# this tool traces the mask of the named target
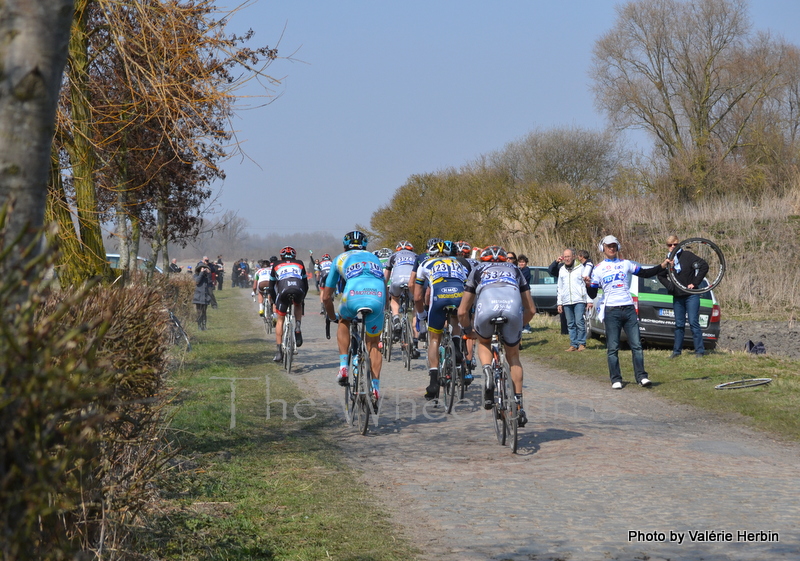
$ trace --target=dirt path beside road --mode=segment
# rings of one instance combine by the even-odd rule
[[[291,375],[314,403],[337,411],[342,423],[331,429],[343,451],[386,505],[426,560],[501,560],[702,559],[708,561],[797,559],[800,554],[799,445],[783,443],[689,407],[666,403],[631,383],[622,390],[525,361],[525,395],[530,424],[521,430],[519,455],[497,444],[490,415],[478,406],[480,378],[466,396],[471,400],[457,406],[455,414],[448,416],[422,398],[428,375],[422,359],[414,361],[412,372],[404,371],[398,350],[392,363],[384,363],[381,387],[383,398],[379,424],[363,437],[344,423],[342,391],[334,382],[338,356],[334,340],[325,340],[322,316],[310,315],[303,320],[304,343],[296,360],[299,372]]]

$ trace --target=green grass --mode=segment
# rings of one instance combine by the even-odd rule
[[[181,370],[171,376],[177,395],[169,435],[182,449],[177,464],[160,486],[162,498],[140,547],[143,554],[169,560],[321,560],[368,561],[411,559],[417,552],[399,536],[356,472],[346,465],[340,451],[326,433],[326,428],[335,420],[321,409],[298,409],[303,416],[317,415],[311,420],[296,420],[292,408],[305,397],[271,360],[275,344],[266,345],[263,330],[253,329],[247,314],[254,314],[253,304],[238,291],[218,291],[219,310],[209,310],[208,331],[190,330],[194,345]],[[231,381],[217,378],[239,378],[236,383],[234,428],[231,411]],[[287,416],[284,420],[281,399],[288,403]],[[269,382],[269,419],[267,415],[267,378]]]
[[[685,353],[679,358],[670,360],[671,349],[647,349],[645,353],[645,368],[653,382],[652,388],[646,389],[631,384],[628,391],[648,391],[666,399],[722,414],[729,420],[737,420],[759,429],[793,440],[800,440],[800,415],[796,414],[800,406],[800,362],[772,356],[757,356],[744,353],[710,352],[703,358],[697,358],[691,353]],[[605,344],[604,340],[588,339],[585,352],[563,352],[569,345],[569,337],[561,335],[558,319],[538,317],[533,323],[534,333],[523,337],[523,353],[553,367],[609,383]],[[774,379],[771,384],[754,388],[731,390],[714,390],[715,385],[725,382],[756,377]],[[630,350],[620,350],[620,361],[623,377],[627,382],[634,382]]]

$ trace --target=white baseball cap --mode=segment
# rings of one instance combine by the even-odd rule
[[[603,253],[603,246],[605,245],[616,244],[618,248],[618,252],[622,250],[622,246],[616,237],[612,235],[607,235],[602,239],[598,245],[598,251]]]

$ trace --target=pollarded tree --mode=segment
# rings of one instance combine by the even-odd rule
[[[740,146],[741,138],[758,106],[779,89],[786,49],[782,42],[752,33],[745,0],[634,0],[617,8],[617,20],[613,28],[598,40],[594,48],[593,87],[598,105],[621,127],[643,128],[653,134],[665,158],[685,166],[691,174],[691,185],[683,186],[681,195],[688,197],[703,194],[707,187],[713,164],[727,158]],[[728,126],[736,114],[738,126]]]
[[[72,284],[91,274],[106,275],[99,225],[115,211],[122,241],[129,237],[127,226],[155,239],[157,249],[196,233],[198,207],[209,195],[208,183],[222,174],[216,162],[236,151],[228,121],[237,98],[237,89],[254,76],[275,83],[264,71],[277,55],[276,49],[244,47],[251,36],[239,37],[224,32],[229,12],[219,13],[212,3],[187,0],[80,0],[70,51],[69,79],[60,120],[61,160],[66,153],[68,180],[59,183],[74,190],[60,193],[56,181],[52,187],[54,215],[61,217],[61,237],[74,252],[64,258],[62,277]],[[68,218],[71,212],[77,216],[77,232]]]

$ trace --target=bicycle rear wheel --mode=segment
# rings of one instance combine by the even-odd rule
[[[504,417],[504,408],[505,400],[503,394],[503,384],[492,382],[495,386],[494,405],[492,409],[492,415],[494,422],[497,439],[500,445],[505,445],[507,434],[507,426]],[[493,360],[492,369],[495,373],[495,377],[497,377],[497,363]]]
[[[370,394],[369,396],[371,382],[369,379],[369,358],[361,355],[359,362],[359,374],[357,402],[358,416],[358,428],[361,435],[365,435],[369,427],[369,420],[372,408]]]
[[[401,318],[401,341],[400,339],[402,353],[403,357],[404,365],[407,370],[410,370],[411,364],[411,354],[412,352],[411,347],[412,343],[410,333],[410,329],[406,315],[402,315]]]
[[[694,254],[707,263],[708,271],[705,277],[707,285],[690,289],[680,282],[673,267],[668,268],[668,275],[670,280],[683,291],[693,294],[700,294],[705,293],[717,287],[721,281],[726,271],[726,264],[724,256],[721,250],[715,243],[703,238],[690,238],[680,242],[669,254],[669,259],[674,259],[679,250],[686,250]],[[697,267],[699,263],[684,265]]]
[[[294,336],[295,324],[293,316],[287,315],[287,320],[284,324],[284,328],[283,339],[285,343],[284,356],[284,365],[287,373],[291,373],[292,366],[295,347],[295,340]]]
[[[383,331],[381,335],[382,349],[382,353],[387,362],[391,362],[391,354],[393,342],[392,324],[391,313],[385,311],[384,316],[384,320]]]
[[[446,359],[445,363],[446,367],[446,374],[445,378],[446,382],[445,393],[445,401],[447,413],[451,413],[455,404],[457,392],[456,393],[458,375],[456,366],[455,365],[455,358],[452,340],[451,338],[446,348]]]
[[[507,435],[506,442],[511,448],[512,453],[516,453],[518,445],[518,408],[513,396],[513,384],[510,378],[510,373],[507,366],[504,365],[504,372],[503,379],[505,387],[504,393],[506,398],[505,405],[505,419]]]

